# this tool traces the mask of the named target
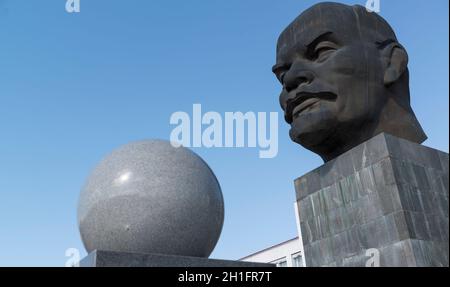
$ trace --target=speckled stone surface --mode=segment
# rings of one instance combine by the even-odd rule
[[[305,175],[295,181],[305,256],[306,266],[364,266],[370,257],[366,256],[366,250],[376,248],[380,252],[380,266],[449,266],[449,154],[386,134],[379,135]]]
[[[220,186],[214,174],[207,164],[196,154],[184,147],[174,148],[169,142],[157,140],[150,140],[130,143],[115,150],[101,161],[90,174],[80,196],[78,208],[78,221],[81,237],[85,247],[89,253],[95,250],[104,250],[122,252],[147,253],[201,257],[208,257],[213,250],[220,236],[224,219],[224,204]]]
[[[256,267],[275,267],[275,264],[249,262],[226,260],[211,259],[195,257],[179,256],[155,254],[145,254],[129,253],[104,251],[96,250],[83,259],[80,263],[80,267],[235,267],[239,268]]]

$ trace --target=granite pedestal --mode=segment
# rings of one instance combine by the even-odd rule
[[[221,260],[198,257],[177,256],[171,255],[153,254],[131,253],[124,252],[102,251],[96,250],[91,253],[80,262],[80,267],[235,267],[239,268],[252,267],[276,267],[272,264],[247,262],[226,260]]]
[[[382,133],[294,181],[307,266],[366,266],[368,260],[375,259],[373,250],[379,253],[379,266],[449,266],[449,154]]]

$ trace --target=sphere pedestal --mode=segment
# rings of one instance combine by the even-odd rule
[[[240,268],[253,267],[275,267],[275,264],[258,263],[238,261],[224,260],[210,259],[198,257],[179,256],[155,254],[131,253],[122,252],[102,251],[96,250],[83,259],[80,263],[80,267],[184,267],[236,267]]]

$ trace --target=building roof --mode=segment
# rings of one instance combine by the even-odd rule
[[[255,255],[262,253],[266,251],[274,248],[277,247],[281,246],[292,241],[297,240],[299,239],[298,235],[297,237],[287,240],[269,247],[263,249],[259,251],[253,253],[242,258],[238,259],[239,261],[244,260]]]

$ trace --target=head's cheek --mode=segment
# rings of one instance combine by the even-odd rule
[[[326,73],[325,77],[329,80],[329,84],[336,88],[337,94],[337,98],[334,107],[336,115],[340,121],[347,121],[358,118],[363,118],[366,114],[370,112],[369,107],[368,92],[370,81],[368,52],[363,45],[357,45],[355,44],[342,47],[336,51],[334,55],[328,59],[322,68],[322,73]]]

